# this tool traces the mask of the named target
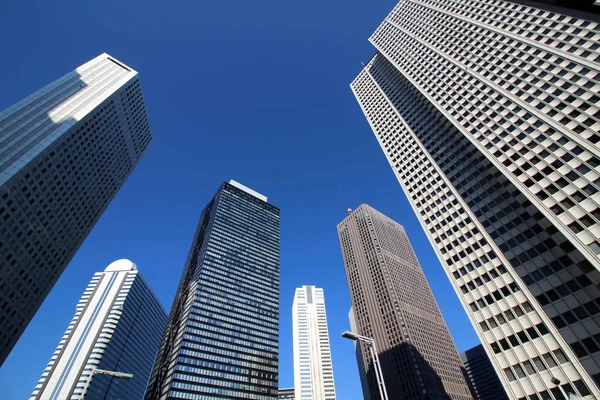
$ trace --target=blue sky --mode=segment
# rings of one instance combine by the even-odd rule
[[[6,2],[0,14],[3,60],[0,64],[0,110],[105,51],[139,71],[154,138],[153,144],[76,255],[0,371],[2,399],[27,399],[74,313],[76,304],[92,275],[119,257],[134,260],[166,308],[170,306],[200,212],[224,180],[234,179],[268,196],[271,202],[282,209],[280,387],[293,386],[291,309],[295,287],[305,284],[319,285],[325,289],[336,389],[341,400],[362,399],[351,342],[339,336],[348,326],[347,314],[350,302],[335,225],[345,217],[346,209],[366,202],[405,226],[460,352],[479,343],[465,314],[348,86],[374,51],[367,39],[395,4],[395,0],[263,1],[105,1],[99,2],[62,1]]]

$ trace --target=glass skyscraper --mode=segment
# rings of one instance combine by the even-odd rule
[[[163,399],[241,399],[276,400],[278,393],[279,291],[280,210],[268,203],[266,197],[232,180],[222,185],[214,197],[203,210],[181,278],[145,398],[154,400]]]
[[[107,54],[102,54],[10,107],[0,112],[0,365],[3,363],[39,307],[108,205],[139,161],[152,139],[138,73]]]
[[[475,0],[401,0],[369,39],[378,51],[350,85],[379,143],[404,190],[511,399],[530,400],[564,397],[553,378],[558,379],[564,390],[589,398],[600,398],[600,118],[600,29],[598,15],[529,1]]]
[[[337,227],[352,302],[351,323],[357,334],[374,339],[389,399],[406,400],[472,400],[469,390],[461,370],[462,365],[456,348],[420,265],[402,226],[364,203],[349,214]],[[373,358],[368,346],[361,342],[357,348],[362,354],[356,358],[364,365],[359,367],[362,384],[366,374],[365,397],[374,400],[381,399],[378,382],[375,375]]]
[[[29,400],[52,400],[75,399],[95,400],[114,399],[142,399],[167,319],[167,314],[151,289],[139,273],[135,264],[128,260],[122,259],[111,263],[105,270],[94,275],[76,307],[76,313],[50,360],[32,394]],[[125,380],[92,373],[96,369],[128,373],[133,375],[133,379]]]

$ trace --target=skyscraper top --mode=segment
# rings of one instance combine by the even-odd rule
[[[28,162],[54,143],[74,125],[102,105],[108,107],[105,103],[110,96],[119,91],[139,73],[107,54],[103,53],[6,109],[0,111],[0,145],[5,149],[0,164],[0,185],[4,183],[20,170],[20,166]],[[142,122],[146,122],[146,118],[143,114]]]
[[[263,201],[267,202],[267,197],[257,192],[238,182],[232,179],[228,183],[242,190]]]
[[[152,137],[138,73],[105,53],[80,66],[13,105],[0,112],[0,211],[3,226],[12,227],[0,233],[0,259],[9,261],[1,263],[0,286],[3,294],[14,292],[15,296],[0,309],[0,366],[66,266],[150,145]],[[126,270],[109,272],[134,272],[129,261]]]
[[[105,272],[128,271],[132,271],[137,270],[137,266],[131,261],[127,259],[120,259],[113,262],[109,265],[106,267]]]

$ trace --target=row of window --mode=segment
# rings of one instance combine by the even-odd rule
[[[470,290],[474,290],[477,287],[481,286],[490,281],[500,276],[500,275],[508,272],[505,267],[501,265],[497,269],[492,269],[487,272],[489,273],[483,273],[478,277],[467,283],[461,286],[460,288],[464,294],[468,293]],[[454,270],[454,275],[455,277],[459,274]]]
[[[541,356],[532,358],[531,361],[527,360],[524,361],[520,364],[512,365],[512,367],[505,368],[504,371],[509,381],[513,381],[522,378],[526,376],[525,371],[530,375],[555,367],[559,364],[567,363],[568,361],[564,353],[561,349],[558,349],[541,355]]]
[[[504,297],[510,296],[511,292],[514,293],[521,290],[514,281],[507,285],[479,299],[474,302],[469,304],[473,310],[473,311],[477,311],[479,308],[483,308],[496,302],[500,300]]]
[[[570,294],[569,289],[571,292],[575,292],[592,284],[591,280],[585,275],[581,275],[573,279],[572,279],[563,284],[560,285],[553,289],[549,289],[549,290],[536,296],[536,298],[541,305],[544,306],[561,298]]]
[[[578,320],[583,320],[589,316],[593,316],[600,313],[600,297],[585,303],[569,311],[569,310],[563,313],[552,318],[552,320],[559,329],[574,323]]]
[[[576,342],[569,344],[578,357],[583,357],[589,354],[593,354],[600,351],[600,333],[588,337]]]
[[[502,313],[496,314],[495,316],[481,322],[480,323],[481,328],[484,332],[497,327],[498,325],[502,325],[523,315],[532,311],[533,311],[533,308],[529,302],[525,301],[521,306],[525,309],[525,313],[519,304],[511,309],[508,309]]]
[[[579,380],[572,382],[574,384],[567,383],[560,385],[566,394],[575,393],[573,386],[574,385],[582,396],[585,396],[590,394],[589,390],[582,380]],[[528,396],[519,398],[518,400],[547,400],[551,399],[549,392],[545,390],[538,393],[535,393]],[[561,391],[558,387],[554,387],[549,389],[556,400],[569,400],[564,397]]]
[[[490,345],[496,355],[503,351],[508,350],[512,347],[515,347],[524,344],[541,336],[548,334],[549,332],[547,328],[544,323],[540,323],[533,327],[533,326],[506,337],[506,338],[501,339],[497,342],[491,343]]]

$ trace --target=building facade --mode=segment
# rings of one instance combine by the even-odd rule
[[[181,278],[145,398],[150,399],[187,399],[210,398],[274,400],[278,394],[279,278],[280,228],[279,209],[268,203],[266,197],[232,180],[222,185],[214,197],[203,210]]]
[[[367,374],[365,368],[365,363],[362,357],[362,346],[360,341],[354,341],[354,350],[358,368],[362,391],[363,391],[363,400],[370,400],[370,391],[369,393]],[[356,321],[356,317],[354,314],[353,308],[351,307],[348,314],[350,327],[351,332],[358,333],[358,325]]]
[[[0,360],[2,364],[49,292],[108,205],[139,161],[152,139],[137,72],[106,54],[102,54],[10,107],[0,112]]]
[[[347,216],[337,227],[357,328],[355,333],[375,340],[389,399],[410,400],[424,399],[432,400],[443,399],[470,400],[471,396],[461,371],[462,364],[455,346],[419,263],[402,226],[364,203]],[[370,400],[380,399],[379,392],[369,349],[361,344],[362,358],[365,364]]]
[[[296,289],[293,304],[293,337],[295,397],[300,400],[335,400],[336,396],[333,374],[330,345],[323,288],[306,285]]]
[[[155,295],[139,273],[135,264],[128,260],[122,259],[112,263],[104,271],[95,274],[77,305],[75,315],[50,360],[32,394],[30,400],[51,400],[74,399],[96,400],[109,399],[139,399],[143,397],[167,319],[167,314]],[[134,376],[131,380],[124,380],[91,373],[95,369],[129,373]]]
[[[570,10],[536,8],[541,3],[494,0],[401,0],[369,40],[378,51],[350,85],[406,195],[420,221],[511,399],[563,398],[551,377],[559,379],[565,390],[589,398],[600,398],[600,146],[600,47],[600,27],[596,22],[575,16]]]
[[[295,389],[293,388],[280,388],[278,391],[278,399],[281,400],[285,399],[290,400],[294,400],[295,398]]]
[[[471,391],[474,400],[508,400],[506,393],[485,350],[481,344],[460,354],[460,356],[464,366],[463,373]]]

